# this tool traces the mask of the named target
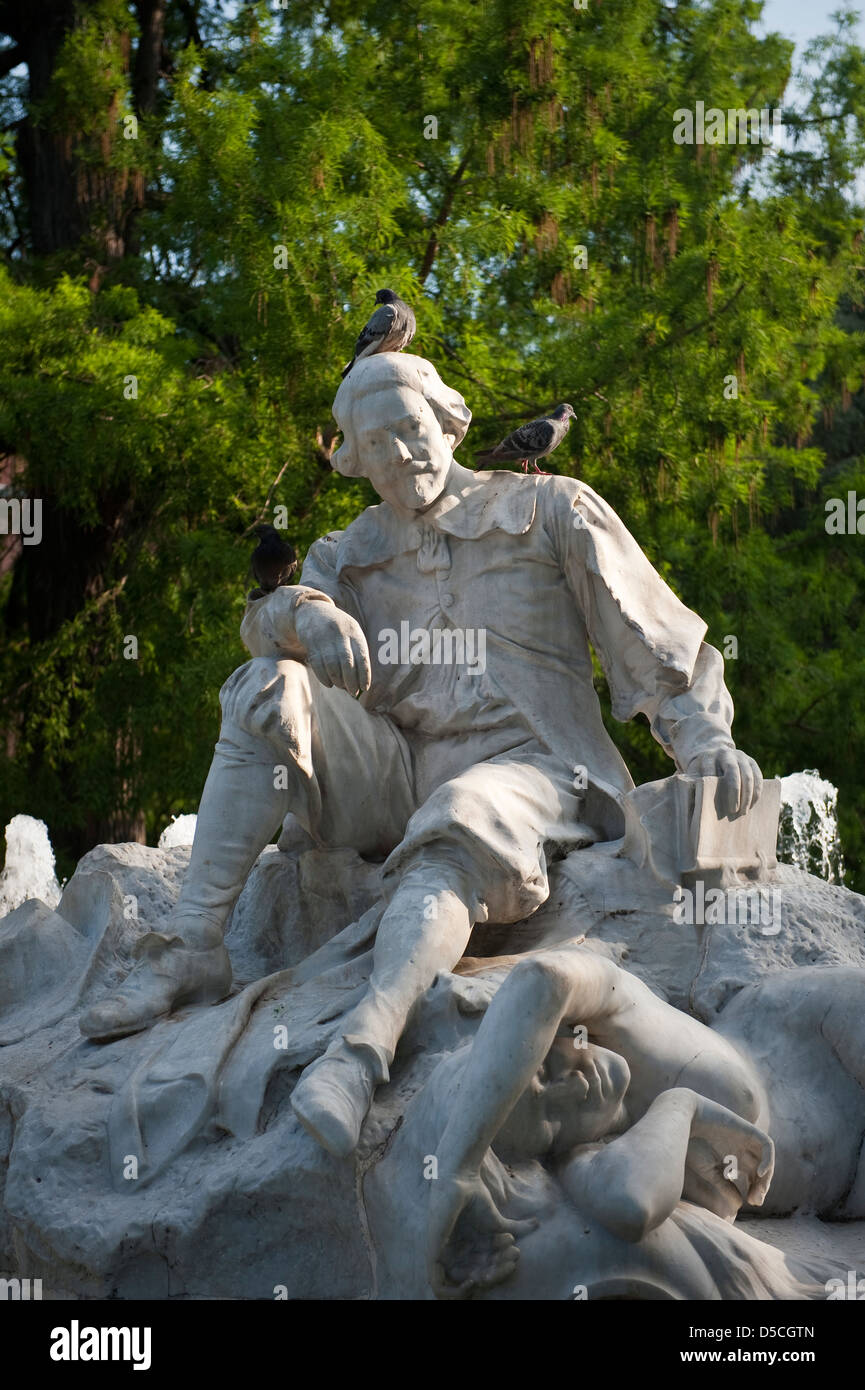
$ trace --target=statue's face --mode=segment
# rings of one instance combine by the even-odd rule
[[[555,1038],[542,1068],[520,1099],[497,1137],[496,1147],[524,1156],[563,1155],[582,1145],[622,1131],[628,1124],[624,1101],[630,1081],[630,1070],[621,1056],[595,1044],[575,1049],[573,1037]],[[587,1081],[586,1062],[593,1063],[591,1084]]]
[[[421,394],[403,384],[374,393],[359,403],[352,429],[351,449],[379,496],[397,507],[419,512],[431,505],[444,490],[453,461],[451,448],[429,404]]]
[[[630,1081],[630,1071],[626,1061],[618,1054],[593,1043],[575,1049],[573,1038],[556,1038],[544,1063],[545,1083],[542,1095],[546,1117],[554,1129],[552,1153],[563,1154],[582,1144],[593,1142],[607,1135],[620,1132],[626,1123],[624,1100]],[[591,1081],[587,1082],[584,1063],[587,1058],[593,1066]],[[599,1078],[599,1088],[594,1078]]]

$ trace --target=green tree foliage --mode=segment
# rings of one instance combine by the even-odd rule
[[[707,619],[710,640],[727,651],[738,738],[772,776],[814,765],[839,786],[842,833],[853,882],[865,884],[865,652],[862,604],[865,537],[827,534],[825,499],[864,489],[862,215],[857,189],[865,135],[865,57],[843,12],[791,86],[792,44],[778,35],[756,36],[760,0],[568,5],[562,0],[421,0],[404,7],[376,0],[238,6],[68,1],[47,76],[27,61],[29,32],[14,0],[0,0],[8,58],[0,50],[0,167],[7,232],[0,295],[0,455],[9,485],[44,500],[45,542],[9,552],[0,591],[5,631],[0,668],[9,750],[0,771],[0,820],[22,809],[43,816],[70,855],[102,834],[152,835],[170,812],[194,809],[216,733],[216,690],[243,655],[238,636],[253,523],[282,504],[299,550],[325,530],[345,525],[370,498],[368,487],[331,474],[333,391],[378,287],[392,284],[417,308],[417,346],[466,397],[475,417],[462,460],[532,414],[567,398],[579,417],[550,467],[583,477],[612,502],[671,585]],[[676,114],[699,103],[725,111],[784,107],[786,143],[675,143]],[[639,781],[669,770],[644,725],[611,726]],[[35,179],[28,151],[53,139],[63,155],[48,193]],[[65,207],[77,201],[51,246],[38,239],[40,199]],[[138,637],[138,659],[123,658],[127,636]]]

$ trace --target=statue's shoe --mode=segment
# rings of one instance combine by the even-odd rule
[[[356,1149],[363,1123],[370,1106],[375,1085],[374,1065],[369,1057],[342,1040],[306,1068],[291,1097],[291,1104],[303,1127],[319,1144],[336,1157],[346,1157]]]
[[[106,1041],[143,1030],[159,1018],[184,1005],[213,1002],[224,997],[230,988],[232,976],[230,960],[223,944],[199,950],[188,948],[180,937],[148,932],[136,944],[137,963],[116,993],[90,1007],[80,1018],[79,1025],[84,1036],[95,1040]]]

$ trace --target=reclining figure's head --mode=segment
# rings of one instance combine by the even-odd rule
[[[630,1082],[630,1070],[624,1057],[594,1043],[587,1043],[578,1049],[573,1037],[556,1037],[542,1066],[500,1129],[495,1143],[496,1151],[526,1157],[562,1156],[583,1145],[622,1131],[628,1124],[625,1101]]]
[[[453,451],[464,437],[472,416],[460,394],[446,386],[433,366],[420,356],[402,353],[382,353],[358,361],[337,392],[332,411],[345,439],[333,456],[332,466],[346,476],[366,476],[383,499],[409,511],[420,511],[432,504],[444,490],[453,461]]]

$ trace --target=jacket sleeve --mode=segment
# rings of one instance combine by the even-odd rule
[[[723,659],[718,651],[703,641],[707,625],[681,602],[651,564],[615,512],[589,486],[571,479],[557,479],[546,514],[546,524],[556,547],[564,575],[583,616],[588,635],[609,683],[614,718],[625,721],[641,711],[648,719],[652,734],[683,772],[696,756],[735,746],[731,733],[734,706],[723,679]]]
[[[345,602],[336,571],[337,533],[314,542],[307,555],[299,584],[280,587],[264,597],[249,601],[240,626],[241,639],[252,657],[305,660],[306,653],[297,636],[295,622],[300,606],[309,601],[350,608]]]

